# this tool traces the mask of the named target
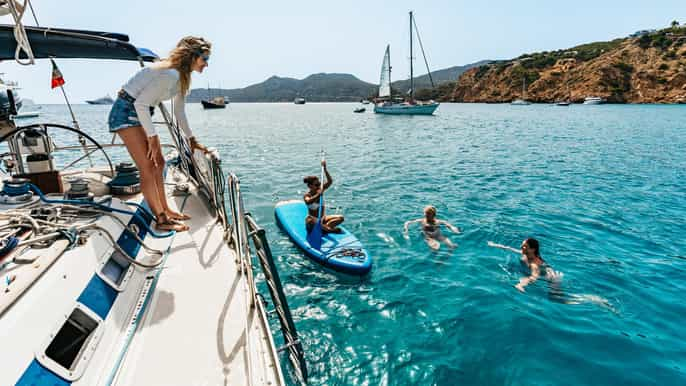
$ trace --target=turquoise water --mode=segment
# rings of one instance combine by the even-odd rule
[[[203,142],[219,148],[226,168],[240,175],[246,206],[268,233],[295,320],[306,349],[311,384],[430,385],[476,384],[481,385],[616,385],[686,384],[686,305],[683,294],[686,289],[686,181],[686,106],[583,106],[443,104],[433,117],[402,117],[352,113],[354,104],[233,104],[223,111],[202,111],[199,106],[189,105],[190,122]],[[276,201],[301,197],[304,192],[303,175],[319,173],[318,154],[323,147],[335,182],[327,196],[329,211],[346,215],[345,225],[361,239],[375,259],[371,276],[362,282],[329,273],[303,257],[274,223],[273,208]],[[542,279],[520,293],[513,286],[525,272],[519,265],[517,254],[487,247],[488,240],[517,247],[526,236],[540,239],[542,257],[564,276],[558,290]],[[459,248],[431,253],[415,227],[406,241],[402,233],[403,221],[420,217],[425,204],[436,205],[439,216],[464,229],[461,235],[446,233]],[[106,106],[77,106],[83,127],[100,138],[110,138],[105,132]],[[63,108],[44,106],[45,118],[55,114],[66,121]]]

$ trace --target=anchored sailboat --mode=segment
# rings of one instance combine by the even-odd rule
[[[415,100],[415,94],[413,72],[413,29],[417,31],[417,35],[425,62],[430,80],[433,88],[434,85],[418,31],[414,21],[413,12],[409,12],[410,20],[410,85],[409,98],[394,98],[392,94],[391,81],[390,45],[387,45],[382,65],[380,78],[379,95],[374,108],[374,113],[405,115],[432,115],[439,105],[439,103],[432,101],[428,101],[424,102]]]
[[[529,104],[531,103],[526,100],[526,77],[524,76],[522,80],[522,98],[520,99],[516,99],[511,102],[511,105],[531,105]]]

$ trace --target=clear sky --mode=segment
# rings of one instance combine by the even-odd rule
[[[267,1],[205,0],[189,1],[119,0],[115,1],[71,0],[32,0],[41,26],[87,29],[126,33],[136,45],[149,48],[165,56],[181,36],[202,35],[214,44],[209,68],[202,75],[194,74],[194,87],[206,87],[209,81],[213,87],[236,88],[260,82],[272,75],[299,78],[318,72],[336,72],[351,73],[365,81],[377,83],[385,44],[390,43],[395,80],[409,75],[408,54],[408,11],[413,9],[432,70],[488,59],[504,59],[518,56],[523,53],[565,48],[584,43],[622,37],[641,29],[666,27],[673,19],[686,24],[686,0],[608,0],[540,1],[526,0],[508,1],[418,0],[336,1],[318,0]],[[77,102],[114,93],[137,69],[137,63],[90,60],[60,60],[58,64],[66,80],[65,88],[72,101]],[[17,80],[22,88],[21,95],[42,103],[62,103],[60,91],[50,89],[50,63],[42,59],[36,66],[21,66],[9,61],[0,63],[5,80]],[[34,25],[32,17],[26,14],[25,25]],[[10,17],[4,16],[0,23],[10,23]]]

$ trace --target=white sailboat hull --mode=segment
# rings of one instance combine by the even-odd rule
[[[440,104],[438,103],[431,103],[427,104],[379,104],[375,105],[374,110],[375,113],[383,114],[400,115],[432,115]]]

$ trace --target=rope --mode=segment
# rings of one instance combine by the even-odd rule
[[[41,201],[52,204],[66,204],[82,206],[92,206],[105,211],[110,212],[120,213],[133,216],[141,220],[142,224],[153,238],[166,238],[174,235],[176,231],[171,231],[164,233],[158,233],[151,229],[146,220],[143,216],[136,212],[122,209],[115,208],[100,204],[95,202],[82,200],[73,200],[51,199],[47,198],[37,186],[33,184],[29,184],[31,189],[38,195]]]
[[[65,228],[60,228],[55,231],[63,235],[69,242],[69,244],[67,248],[68,250],[73,248],[73,247],[77,245],[78,241],[78,232],[75,226],[71,226],[73,227]]]
[[[18,244],[19,243],[19,239],[18,238],[13,236],[10,236],[1,240],[0,241],[0,258],[4,257],[11,253]]]
[[[361,249],[357,248],[344,248],[337,251],[326,256],[327,260],[337,256],[349,257],[354,258],[357,260],[364,261],[365,255]]]
[[[35,63],[34,59],[34,55],[30,45],[26,31],[21,21],[26,10],[27,3],[32,10],[32,7],[29,0],[24,0],[23,6],[16,0],[7,0],[6,4],[14,20],[15,25],[13,30],[15,39],[17,43],[17,46],[15,52],[15,61],[21,65],[31,65]],[[21,52],[23,51],[28,58],[25,60],[20,59]]]

